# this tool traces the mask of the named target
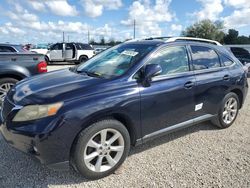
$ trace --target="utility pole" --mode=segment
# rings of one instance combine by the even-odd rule
[[[90,41],[90,34],[88,29],[88,45]]]
[[[134,40],[135,38],[135,31],[136,21],[135,18],[133,23],[134,31]]]
[[[64,30],[63,32],[63,44],[65,40],[64,34]]]

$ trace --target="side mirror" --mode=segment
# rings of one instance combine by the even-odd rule
[[[150,86],[150,82],[152,78],[153,77],[154,77],[161,74],[162,70],[161,66],[158,64],[150,64],[146,65],[143,76],[143,85],[147,87]]]

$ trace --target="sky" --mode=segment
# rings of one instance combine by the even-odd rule
[[[40,43],[57,42],[62,41],[62,34],[64,31],[66,41],[87,42],[89,33],[89,38],[98,41],[103,37],[107,40],[113,39],[122,41],[126,39],[133,38],[133,25],[135,19],[135,28],[136,38],[160,36],[178,36],[185,28],[198,21],[205,19],[209,19],[213,21],[222,21],[225,27],[224,31],[233,28],[239,31],[241,35],[250,35],[250,0],[137,0],[133,1],[129,0],[37,0],[0,0],[0,42],[21,43]]]

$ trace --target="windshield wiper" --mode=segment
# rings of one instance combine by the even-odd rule
[[[83,73],[87,74],[88,76],[93,77],[103,78],[101,75],[94,72],[92,72],[85,70],[76,70],[76,72],[80,74]]]

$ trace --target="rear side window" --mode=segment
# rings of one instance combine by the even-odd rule
[[[224,66],[232,66],[230,65],[234,64],[234,62],[226,57],[222,55],[221,56],[221,61]]]
[[[74,49],[74,45],[71,43],[67,43],[66,46],[66,50],[73,50]]]
[[[220,63],[219,58],[216,52],[212,49],[207,47],[201,46],[191,46],[192,54],[193,64],[194,70],[199,70],[213,68],[220,67]]]
[[[16,52],[14,48],[7,46],[0,46],[0,52]]]
[[[161,66],[162,70],[162,74],[159,76],[172,74],[185,72],[189,71],[188,60],[187,52],[185,47],[183,46],[176,46],[174,47],[168,47],[160,51],[153,55],[152,59],[149,60],[148,64],[158,64]]]
[[[93,49],[89,44],[77,43],[76,44],[76,48],[79,50],[93,50]]]

